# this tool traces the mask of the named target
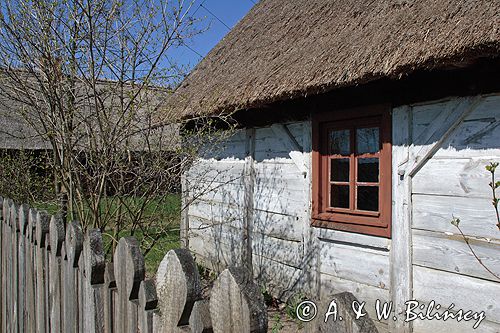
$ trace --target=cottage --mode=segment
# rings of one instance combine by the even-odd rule
[[[241,127],[215,152],[206,153],[184,174],[183,197],[190,206],[183,214],[182,236],[200,263],[217,270],[232,264],[249,266],[262,285],[275,296],[307,295],[311,300],[326,301],[335,293],[347,290],[366,303],[365,307],[381,332],[471,332],[475,321],[417,319],[405,323],[406,301],[415,300],[427,308],[433,300],[444,312],[447,308],[485,314],[477,332],[500,332],[500,280],[490,272],[500,275],[500,238],[490,185],[491,175],[485,166],[500,159],[500,1],[414,0],[393,1],[261,0],[197,66],[169,100],[170,105],[186,118],[231,113]],[[375,301],[393,302],[394,317],[376,320]],[[459,217],[460,227],[489,273],[475,258],[456,226],[449,222]],[[203,184],[211,190],[195,194]]]

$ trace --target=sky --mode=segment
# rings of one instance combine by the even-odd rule
[[[181,46],[171,52],[170,56],[175,63],[184,65],[189,69],[193,68],[202,58],[200,55],[204,57],[229,31],[228,27],[231,28],[240,20],[244,17],[247,12],[251,9],[258,0],[196,0],[191,10],[195,12],[195,16],[203,18],[202,25],[208,26],[208,30],[190,40],[186,46]]]

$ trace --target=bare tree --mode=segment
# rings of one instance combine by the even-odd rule
[[[178,191],[180,176],[196,157],[202,144],[205,148],[208,136],[212,141],[227,135],[229,131],[216,131],[210,122],[198,122],[198,127],[192,131],[185,130],[181,141],[178,130],[185,128],[178,116],[162,106],[172,87],[182,78],[183,70],[170,59],[168,52],[203,31],[198,21],[189,14],[194,3],[181,0],[7,0],[0,4],[0,89],[4,99],[11,101],[18,113],[52,149],[56,192],[68,201],[62,207],[70,219],[79,219],[85,227],[98,227],[113,240],[125,232],[138,235],[143,241],[146,253],[175,221],[168,208],[169,193]]]

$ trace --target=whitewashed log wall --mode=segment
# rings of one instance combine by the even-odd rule
[[[70,333],[125,333],[226,332],[267,333],[267,314],[263,296],[246,269],[231,267],[221,272],[205,300],[202,296],[202,288],[196,264],[189,251],[185,249],[170,250],[165,256],[154,279],[146,279],[144,261],[137,240],[131,236],[119,239],[113,262],[106,262],[101,235],[99,229],[89,229],[85,234],[77,222],[66,225],[59,218],[0,197],[0,205],[3,209],[0,215],[0,255],[1,261],[0,318],[1,332],[10,333],[39,332]]]
[[[262,285],[277,296],[284,297],[300,293],[325,300],[335,293],[346,291],[351,292],[360,300],[367,302],[366,308],[371,318],[375,317],[375,300],[393,301],[396,313],[401,316],[406,300],[415,299],[427,303],[434,299],[445,309],[453,302],[456,309],[485,311],[486,319],[476,332],[500,332],[500,284],[480,266],[450,223],[453,217],[460,217],[463,231],[473,239],[473,245],[485,264],[500,275],[500,234],[495,225],[494,209],[491,205],[488,172],[483,168],[491,161],[500,161],[500,95],[448,99],[393,108],[393,236],[389,239],[310,227],[311,181],[311,126],[309,121],[279,124],[268,127],[240,131],[226,141],[225,147],[217,153],[208,153],[185,175],[184,198],[191,203],[185,217],[189,247],[203,264],[219,271],[228,265],[243,261],[250,243],[254,274]],[[391,320],[387,322],[375,322],[380,332],[470,332],[473,322],[417,321],[410,324]]]

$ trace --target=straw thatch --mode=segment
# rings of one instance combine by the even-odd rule
[[[461,66],[483,57],[498,57],[500,53],[500,1],[484,0],[314,0],[261,0],[234,28],[197,66],[169,100],[169,105],[183,116],[208,114],[262,106],[271,102],[325,92],[337,88],[365,83],[384,77],[398,78],[420,69],[432,69]]]

